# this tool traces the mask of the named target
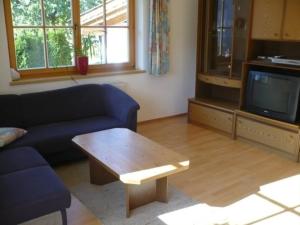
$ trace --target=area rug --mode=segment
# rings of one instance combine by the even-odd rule
[[[202,216],[193,214],[193,218],[191,221],[191,216],[188,209],[194,208],[193,213],[201,208],[201,213],[210,214],[214,213],[209,207],[205,208],[206,204],[202,204],[188,197],[183,193],[181,191],[170,185],[169,192],[169,201],[167,205],[166,203],[154,202],[138,208],[132,211],[130,218],[126,218],[125,209],[125,192],[123,184],[120,182],[116,182],[102,186],[92,185],[89,183],[88,164],[87,162],[82,162],[61,167],[56,169],[57,174],[60,176],[72,193],[78,199],[105,225],[178,225],[182,225],[182,221],[185,221],[184,225],[190,225],[201,224],[195,221],[199,220]],[[29,225],[57,225],[61,224],[59,213],[55,213],[24,224]]]

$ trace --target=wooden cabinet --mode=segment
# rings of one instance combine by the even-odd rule
[[[293,155],[297,157],[299,152],[299,136],[297,132],[287,130],[274,126],[255,121],[238,116],[237,115],[236,130],[236,136],[240,137],[260,143],[277,149]]]
[[[191,123],[205,125],[245,139],[271,147],[294,156],[300,157],[299,150],[300,144],[300,124],[294,124],[263,117],[243,110],[246,103],[248,72],[251,69],[264,71],[268,68],[281,71],[299,71],[298,67],[273,64],[266,60],[257,60],[257,56],[269,56],[282,55],[292,59],[300,59],[300,0],[199,0],[197,51],[197,65],[195,97],[190,99],[188,116]]]
[[[203,99],[212,102],[216,102],[223,106],[226,105],[233,106],[238,109],[240,105],[240,91],[242,87],[243,64],[247,58],[249,33],[250,29],[250,18],[252,1],[230,0],[199,0],[198,26],[197,67],[196,94],[195,99],[202,101]]]
[[[273,40],[277,40],[281,39],[281,30],[285,0],[254,0],[253,5],[253,10],[252,33],[252,38],[254,39]]]
[[[249,18],[251,6],[251,1],[223,0],[203,0],[204,4],[203,14],[205,14],[205,24],[203,24],[204,38],[203,48],[204,62],[202,73],[214,76],[228,76],[228,80],[233,77],[241,78],[242,68],[242,64],[246,59],[246,50],[249,27]]]
[[[203,124],[228,133],[232,133],[233,123],[233,113],[227,112],[209,107],[204,105],[201,105],[190,102],[189,105],[189,121],[198,124]]]
[[[287,40],[298,41],[300,40],[300,1],[298,0],[286,0],[286,8],[284,21],[283,28],[283,39]]]
[[[252,35],[251,35],[253,39],[268,40],[275,40],[300,41],[300,4],[300,0],[254,0],[253,7]]]

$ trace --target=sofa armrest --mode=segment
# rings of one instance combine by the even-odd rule
[[[105,84],[106,85],[102,85],[103,89],[104,104],[106,115],[108,115],[118,119],[125,123],[127,128],[132,129],[130,130],[136,131],[137,119],[137,112],[140,108],[139,104],[131,97],[124,92],[117,88],[111,85]]]

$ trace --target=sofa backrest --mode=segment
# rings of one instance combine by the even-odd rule
[[[21,100],[21,104],[25,127],[29,127],[43,124],[74,120],[94,116],[102,116],[105,112],[103,102],[101,85],[93,84],[83,85],[73,87],[50,91],[42,92],[38,93],[26,94],[20,96]]]
[[[0,127],[23,127],[22,118],[20,99],[20,96],[16,95],[0,95]]]

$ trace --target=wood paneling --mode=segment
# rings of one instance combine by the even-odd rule
[[[293,155],[298,158],[299,148],[299,137],[298,132],[294,132],[286,130],[273,126],[265,124],[241,117],[238,116],[236,126],[236,136],[241,137],[272,147]]]
[[[286,6],[284,22],[283,29],[283,39],[285,40],[300,41],[300,1],[298,0],[286,0]]]
[[[233,119],[233,113],[230,113],[222,111],[208,107],[192,103],[189,103],[189,121],[192,122],[199,124],[203,124],[224,131],[228,133],[232,133]]]
[[[284,4],[285,4],[284,0],[254,0],[253,9],[252,37],[253,39],[276,40],[281,40],[281,33],[282,25],[284,10]]]

